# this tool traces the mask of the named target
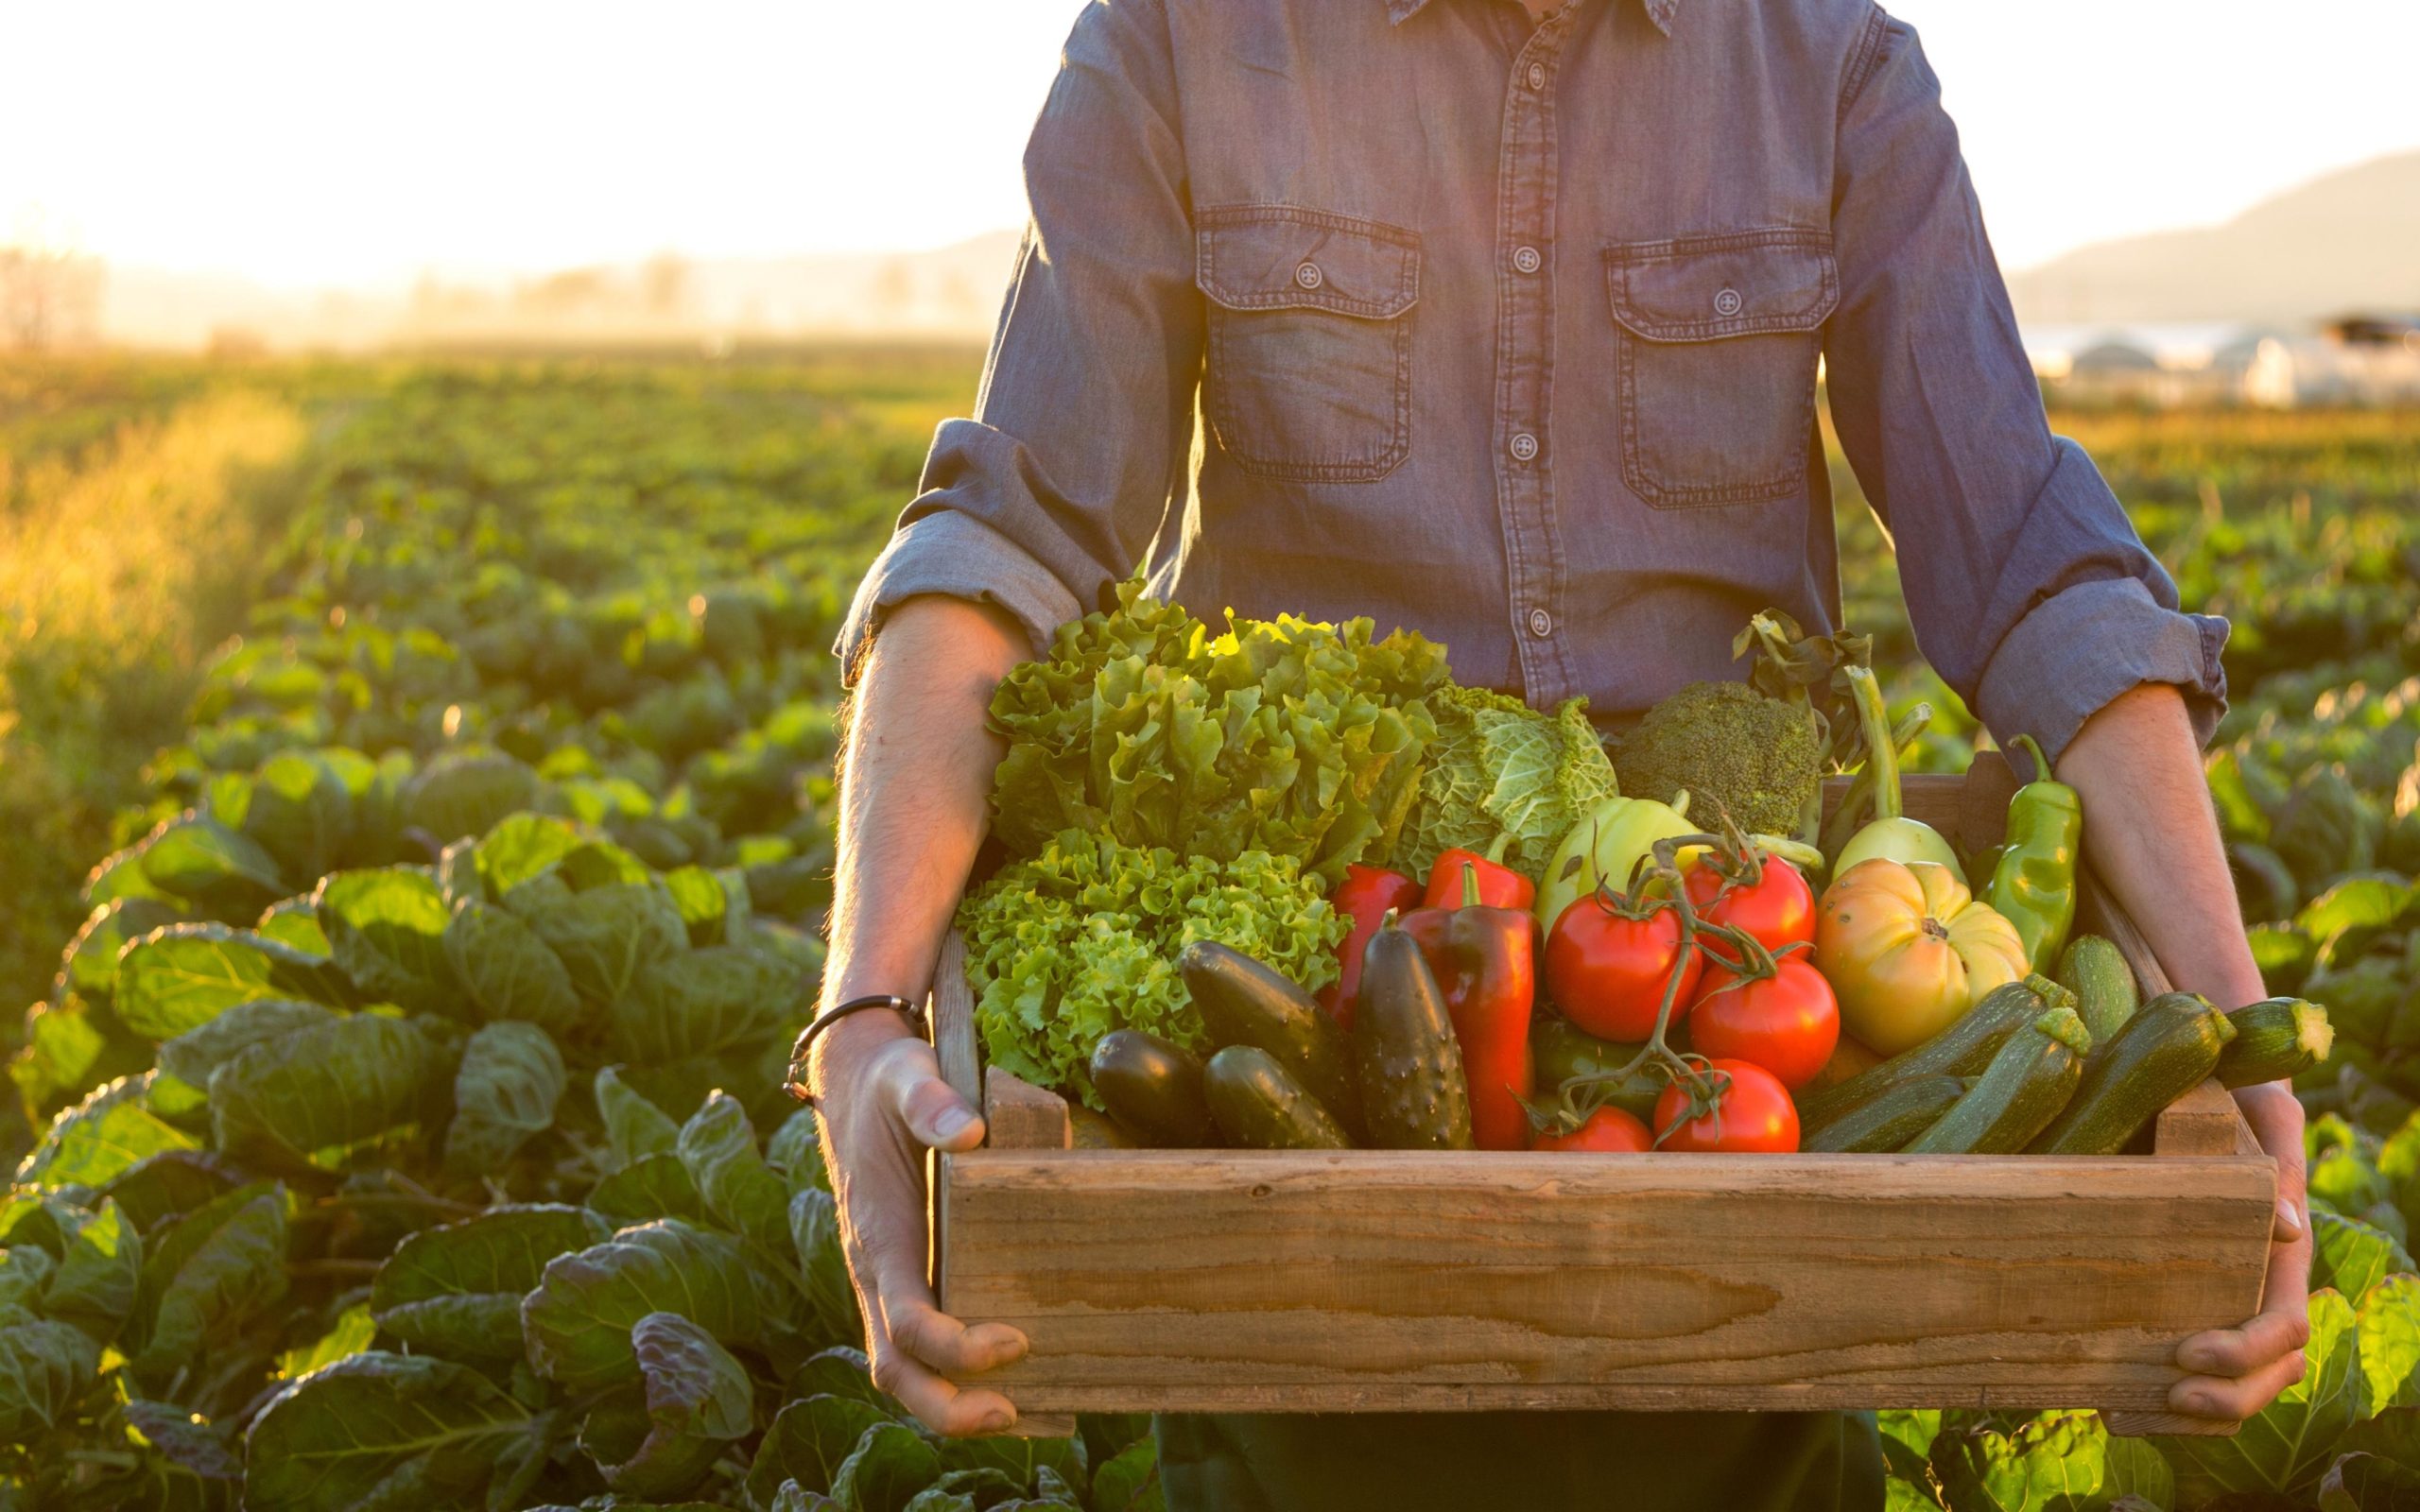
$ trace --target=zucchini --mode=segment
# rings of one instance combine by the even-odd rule
[[[1969,1079],[1944,1074],[1918,1076],[1895,1085],[1832,1122],[1802,1143],[1801,1149],[1813,1154],[1894,1151],[1926,1130],[1956,1103],[1967,1089]]]
[[[1157,1147],[1202,1147],[1212,1143],[1212,1117],[1203,1092],[1201,1061],[1192,1053],[1162,1038],[1137,1029],[1118,1029],[1101,1037],[1088,1063],[1091,1080],[1110,1117],[1140,1144]]]
[[[1349,1128],[1357,1123],[1355,1077],[1341,1029],[1306,991],[1276,971],[1225,945],[1205,940],[1187,945],[1178,956],[1177,965],[1214,1046],[1251,1045],[1270,1053]]]
[[[2116,944],[2101,936],[2085,934],[2071,940],[2057,961],[2056,980],[2078,995],[2078,1011],[2098,1045],[2112,1040],[2135,1010],[2140,1001],[2135,977]]]
[[[2329,1058],[2335,1036],[2326,1008],[2294,998],[2273,998],[2241,1007],[2226,1015],[2237,1034],[2221,1055],[2216,1073],[2223,1085],[2232,1088],[2302,1076]]]
[[[1646,1122],[1651,1123],[1653,1108],[1668,1080],[1644,1065],[1620,1081],[1610,1080],[1611,1074],[1636,1059],[1640,1045],[1609,1040],[1588,1035],[1556,1014],[1542,1012],[1533,1019],[1530,1029],[1530,1050],[1534,1084],[1542,1099],[1552,1100],[1573,1077],[1606,1078],[1590,1081],[1593,1095]]]
[[[2110,1040],[2095,1048],[2086,1059],[2076,1092],[2064,1110],[2026,1146],[2030,1152],[2065,1155],[2116,1155],[2166,1107],[2211,1074],[2237,1029],[2204,999],[2190,993],[2168,993],[2143,1005]]]
[[[2010,1036],[1980,1076],[1943,1116],[1903,1149],[1914,1154],[2006,1154],[2019,1151],[2062,1111],[2076,1089],[2091,1040],[2075,1009],[2062,1005],[2039,1015],[2033,1022]]]
[[[1236,1146],[1263,1149],[1344,1149],[1351,1145],[1340,1123],[1274,1056],[1253,1045],[1232,1045],[1215,1054],[1205,1069],[1203,1081],[1208,1106],[1220,1132]]]
[[[2040,1018],[2048,1007],[2074,1005],[2073,995],[2038,973],[1996,988],[1956,1021],[1928,1040],[1824,1091],[1806,1096],[1797,1104],[1803,1132],[1811,1134],[1901,1082],[1933,1074],[1976,1075],[1981,1074],[2010,1037]]]
[[[1443,995],[1412,936],[1392,924],[1379,928],[1366,947],[1353,1036],[1358,1061],[1360,1101],[1371,1143],[1380,1148],[1468,1150],[1475,1147],[1469,1095],[1463,1061]]]

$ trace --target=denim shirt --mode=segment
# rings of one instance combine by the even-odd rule
[[[1937,82],[1910,29],[1866,0],[1576,0],[1537,25],[1512,0],[1097,0],[1078,20],[1024,159],[1031,217],[972,417],[940,426],[919,492],[860,589],[837,649],[852,667],[885,609],[920,593],[989,599],[1021,619],[1038,646],[1138,567],[1196,614],[1368,616],[1444,641],[1461,680],[1516,691],[1541,708],[1578,693],[1615,723],[1693,679],[1743,676],[1729,644],[1753,611],[1775,605],[1815,631],[1838,626],[1841,599],[1831,497],[1815,415],[1820,358],[1841,446],[1888,529],[1923,654],[1995,731],[2035,733],[2054,753],[2109,699],[2144,681],[2180,685],[2205,739],[2223,706],[2223,620],[2180,612],[2176,591],[2084,453],[2050,433]]]

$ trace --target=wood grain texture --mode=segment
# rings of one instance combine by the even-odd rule
[[[1073,1145],[1068,1104],[1056,1093],[1030,1084],[1004,1071],[987,1072],[983,1108],[987,1126],[986,1146],[1002,1149],[1064,1150]]]
[[[1685,1156],[982,1150],[954,1160],[943,1198],[954,1241],[942,1280],[954,1312],[1023,1328],[1033,1350],[991,1379],[1027,1411],[1575,1407],[2103,1406],[2154,1412],[2178,1374],[2169,1357],[2185,1333],[2239,1321],[2256,1309],[2274,1169],[2260,1160]]]

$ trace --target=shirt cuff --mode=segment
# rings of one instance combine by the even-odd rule
[[[2198,742],[2206,747],[2226,709],[2227,689],[2221,656],[2230,629],[2226,619],[2166,609],[2139,578],[2110,578],[2072,584],[2033,607],[2003,640],[1982,674],[1976,705],[1984,723],[2002,740],[2030,732],[2054,761],[2093,714],[2134,687],[2153,683],[2174,684],[2184,695]]]
[[[913,595],[936,594],[995,605],[1013,616],[1026,630],[1037,658],[1047,654],[1056,627],[1082,614],[1079,602],[1060,580],[1013,541],[982,522],[961,513],[945,510],[918,518],[896,532],[862,579],[833,648],[842,669],[844,687],[855,685],[864,655],[888,610]]]

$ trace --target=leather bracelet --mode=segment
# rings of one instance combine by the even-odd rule
[[[808,1056],[814,1040],[836,1022],[853,1014],[873,1009],[887,1009],[900,1013],[907,1020],[911,1030],[920,1037],[928,1037],[925,1008],[915,1001],[893,994],[877,994],[850,999],[821,1012],[804,1029],[795,1044],[784,1087],[793,1099],[813,1108],[820,1103],[808,1089]]]

